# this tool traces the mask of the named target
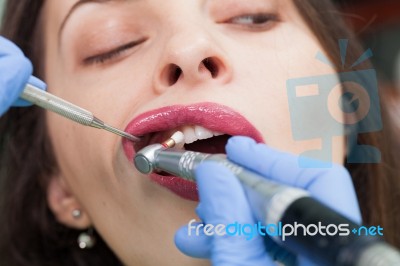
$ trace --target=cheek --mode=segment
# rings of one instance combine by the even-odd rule
[[[113,181],[113,175],[111,169],[110,160],[112,152],[110,145],[107,145],[110,141],[107,135],[105,137],[99,130],[82,126],[57,115],[48,113],[47,120],[49,133],[61,172],[63,177],[67,178],[71,186],[79,190],[88,185],[97,186],[101,184],[107,185]]]
[[[47,43],[46,58],[46,80],[49,92],[88,110],[106,123],[123,130],[131,112],[137,108],[138,102],[146,100],[146,94],[145,79],[136,78],[145,76],[140,69],[134,69],[133,64],[128,61],[118,67],[111,68],[104,71],[92,71],[84,70],[76,71],[67,64],[73,59],[60,57],[51,38]],[[97,204],[102,199],[108,202],[116,201],[113,197],[121,194],[119,186],[120,186],[114,163],[116,155],[121,145],[121,138],[106,131],[81,125],[53,113],[47,113],[47,124],[51,140],[54,148],[61,174],[67,181],[76,195],[80,198],[85,205]],[[137,183],[137,179],[133,178],[131,182]],[[130,193],[131,196],[139,193]]]
[[[340,82],[337,74],[332,67],[319,61],[315,57],[318,52],[324,53],[322,47],[313,36],[285,26],[280,32],[276,33],[274,45],[266,49],[261,46],[256,49],[264,52],[256,54],[249,52],[243,55],[242,64],[244,66],[244,58],[252,68],[243,68],[240,77],[240,84],[245,84],[246,98],[252,108],[242,109],[246,116],[250,117],[264,135],[265,140],[269,145],[279,149],[299,154],[311,150],[321,150],[309,156],[325,160],[332,160],[337,163],[341,163],[344,156],[344,126],[336,121],[334,117],[339,118],[344,114],[337,108],[331,108],[338,105],[338,99],[340,95]],[[264,43],[265,47],[271,44]],[[287,36],[292,36],[289,40]],[[332,159],[328,158],[332,154]]]
[[[69,184],[74,192],[85,204],[89,204],[96,199],[109,197],[114,190],[116,179],[112,164],[112,157],[115,152],[119,138],[108,132],[78,124],[56,114],[47,112],[47,125],[61,174]],[[49,92],[67,100],[92,112],[101,119],[107,121],[111,121],[109,117],[104,117],[106,113],[110,113],[112,117],[114,109],[107,106],[103,109],[104,103],[104,99],[97,97],[95,93],[89,93],[83,85],[78,86],[77,79],[67,73],[60,75],[56,75],[61,65],[53,64],[54,68],[46,74],[50,78],[47,80]],[[105,113],[104,110],[111,110]]]
[[[64,90],[60,92],[64,97],[89,110],[106,123],[119,128],[123,129],[126,123],[126,117],[134,111],[141,105],[153,97],[151,88],[149,86],[151,83],[151,78],[149,74],[149,68],[147,65],[148,59],[139,60],[136,58],[126,58],[123,62],[119,62],[111,67],[105,67],[105,69],[82,69],[74,71],[67,69],[63,72],[62,79],[57,82],[62,82]],[[146,62],[138,65],[137,61]]]
[[[150,204],[144,200],[149,197],[143,192],[154,192],[154,185],[149,184],[148,179],[140,179],[133,171],[133,166],[128,163],[121,149],[121,138],[106,131],[88,127],[78,124],[52,113],[48,113],[47,120],[50,137],[52,141],[62,177],[66,179],[74,194],[88,210],[96,223],[102,221],[98,226],[102,226],[104,210],[108,209],[110,213],[121,215],[129,209],[129,219],[138,214],[141,209],[148,210]],[[110,70],[106,74],[98,75],[82,72],[76,73],[70,71],[56,60],[52,60],[47,70],[49,92],[59,96],[90,111],[97,117],[109,124],[123,130],[131,114],[143,101],[147,101],[147,96],[151,90],[146,90],[146,78],[139,79],[136,77],[145,77],[132,68],[131,62],[129,67],[122,65],[124,72],[120,69]],[[138,205],[137,209],[127,204],[132,202]],[[99,206],[100,202],[108,204]]]
[[[115,177],[112,171],[111,158],[116,141],[111,134],[104,133],[100,130],[83,126],[69,120],[54,113],[47,112],[47,126],[59,169],[59,174],[70,186],[73,192],[86,209],[93,210],[88,206],[95,206],[100,202],[106,201],[115,189]],[[45,65],[45,80],[48,85],[49,92],[95,113],[103,120],[102,113],[97,112],[102,109],[101,99],[87,89],[86,83],[78,84],[82,81],[80,77],[69,72],[63,58],[61,58],[57,41],[54,34],[46,34]],[[57,23],[46,23],[46,32],[51,33],[58,32],[54,28]],[[53,19],[54,14],[50,12],[48,16]],[[99,108],[93,108],[98,104]]]

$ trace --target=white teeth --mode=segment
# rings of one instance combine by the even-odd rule
[[[195,128],[195,134],[198,140],[199,139],[207,139],[213,137],[213,133],[212,132],[208,130],[203,127],[199,126],[196,125]]]
[[[196,137],[194,128],[192,127],[186,126],[188,127],[184,127],[182,131],[185,137],[185,144],[189,144],[197,140],[197,137]]]
[[[185,144],[189,144],[199,140],[211,138],[214,136],[219,136],[224,134],[225,133],[215,132],[211,131],[201,126],[196,125],[194,126],[185,126],[181,129],[182,133],[183,131]]]

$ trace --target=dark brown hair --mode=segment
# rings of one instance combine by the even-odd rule
[[[13,108],[0,119],[0,263],[8,266],[85,265],[122,265],[98,235],[96,248],[81,251],[75,242],[79,232],[59,224],[47,206],[46,191],[49,180],[58,171],[45,123],[45,112],[35,107]],[[390,153],[391,123],[386,122],[386,111],[383,109],[384,131],[377,134],[362,134],[358,139],[359,143],[379,147],[383,156],[383,162],[379,164],[347,165],[352,175],[359,198],[365,224],[378,224],[384,227],[386,240],[400,247],[400,235],[398,227],[400,223],[399,199],[400,183],[397,178],[399,164],[394,162],[395,155]],[[32,61],[38,77],[44,78],[42,71],[43,65],[40,50],[34,50],[41,43],[40,14],[44,0],[8,0],[6,7],[1,34],[16,43]],[[361,48],[355,44],[355,38],[341,20],[334,6],[327,0],[294,0],[296,6],[334,62],[338,71],[342,71],[339,60],[338,39],[351,39],[349,54],[354,56],[350,61],[362,52]]]
[[[381,132],[359,134],[356,141],[358,145],[369,145],[378,148],[381,153],[381,161],[376,163],[352,164],[346,163],[346,168],[350,171],[357,194],[364,223],[368,225],[379,225],[383,227],[386,241],[396,246],[400,247],[400,166],[400,161],[397,157],[398,151],[394,144],[398,143],[396,136],[399,131],[395,126],[392,113],[393,105],[388,105],[386,100],[394,93],[381,85],[379,89],[380,99],[381,117],[372,117],[368,123],[377,123],[377,119],[381,119],[384,128]],[[294,0],[296,6],[327,52],[338,72],[354,71],[373,68],[369,61],[355,67],[351,66],[364,52],[356,37],[342,18],[342,14],[338,12],[330,1],[308,0]],[[342,66],[338,40],[345,39],[349,40],[349,45],[347,53],[347,64]]]
[[[77,241],[78,235],[82,232],[65,227],[57,222],[47,205],[46,194],[47,186],[51,177],[58,172],[57,165],[45,124],[45,112],[37,107],[11,108],[0,120],[0,255],[0,265],[15,266],[46,266],[65,265],[90,266],[95,265],[102,266],[123,265],[96,232],[96,245],[91,249],[81,250],[78,246]],[[28,0],[14,1],[7,1],[3,21],[1,34],[18,45],[32,62],[34,66],[36,76],[44,78],[41,48],[42,47],[40,18],[43,0]]]

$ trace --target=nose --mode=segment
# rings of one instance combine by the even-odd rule
[[[160,67],[156,76],[156,82],[155,87],[158,93],[162,93],[172,87],[180,85],[184,87],[191,88],[206,83],[224,84],[230,80],[232,75],[232,70],[228,61],[227,57],[219,46],[206,32],[196,31],[192,31],[188,33],[176,34],[167,41],[162,57]]]

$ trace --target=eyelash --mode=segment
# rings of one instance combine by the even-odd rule
[[[145,41],[143,38],[142,40],[136,41],[131,42],[123,45],[113,50],[99,55],[91,56],[87,58],[84,59],[84,64],[87,65],[98,64],[102,64],[119,56],[124,52],[130,49],[131,49]]]
[[[248,14],[232,18],[225,22],[224,23],[234,24],[240,27],[244,27],[249,28],[253,30],[262,30],[269,26],[270,22],[279,20],[275,15],[262,13],[255,14]],[[136,46],[145,41],[146,40],[142,39],[141,40],[128,43],[117,48],[109,52],[102,54],[88,57],[84,59],[84,64],[86,65],[103,64],[108,61],[118,57],[124,52]],[[238,20],[254,20],[251,22],[246,21],[243,23]]]
[[[268,27],[270,23],[270,22],[277,21],[278,19],[276,15],[265,13],[259,13],[255,14],[248,14],[234,17],[223,23],[227,23],[236,25],[240,27],[244,27],[255,30],[262,30]],[[239,20],[246,20],[241,22]],[[253,20],[251,21],[248,20]]]

